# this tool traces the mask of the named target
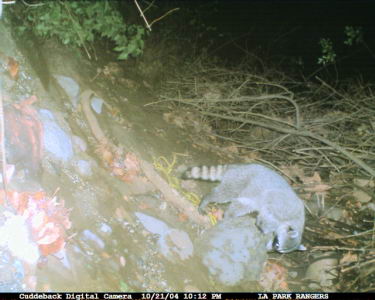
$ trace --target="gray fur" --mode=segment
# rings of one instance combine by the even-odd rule
[[[222,181],[202,201],[199,206],[199,210],[202,214],[209,203],[213,202],[218,203],[230,203],[224,215],[225,218],[233,218],[256,212],[256,225],[266,234],[273,233],[274,238],[268,242],[268,249],[273,248],[279,252],[284,253],[290,252],[298,249],[302,249],[301,242],[305,218],[303,201],[296,194],[285,179],[276,172],[264,166],[257,164],[235,164],[218,167],[195,167],[188,171],[186,177],[189,178]],[[218,174],[214,173],[217,168]]]

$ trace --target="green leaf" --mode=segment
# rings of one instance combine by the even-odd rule
[[[122,53],[118,56],[119,61],[120,60],[124,60],[128,58],[129,54],[129,53],[124,52]]]
[[[119,52],[124,50],[127,48],[124,46],[118,46],[113,49],[115,51],[119,51]]]
[[[145,31],[144,27],[133,24],[126,24],[123,19],[121,14],[115,9],[111,2],[106,0],[98,1],[92,1],[83,0],[79,1],[48,1],[42,6],[37,9],[27,9],[23,11],[24,15],[19,17],[22,22],[17,29],[20,32],[28,30],[33,31],[36,35],[44,37],[57,37],[63,44],[73,46],[84,46],[88,48],[84,43],[93,42],[98,38],[103,37],[112,40],[115,44],[114,51],[120,52],[119,59],[127,59],[131,53],[134,56],[141,54],[144,44],[144,39]]]

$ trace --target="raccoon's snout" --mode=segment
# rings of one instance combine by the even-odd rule
[[[299,249],[300,245],[299,232],[289,225],[286,230],[286,234],[280,234],[280,233],[276,235],[273,242],[273,246],[275,250],[281,253],[288,253],[293,251]]]

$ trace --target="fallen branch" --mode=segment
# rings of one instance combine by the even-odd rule
[[[291,129],[275,126],[270,124],[258,121],[245,119],[238,117],[228,116],[220,114],[204,111],[200,111],[201,114],[204,115],[232,121],[239,122],[246,124],[250,124],[265,128],[279,132],[292,135],[307,137],[317,140],[331,147],[344,155],[350,160],[354,162],[366,171],[372,176],[375,177],[375,170],[368,165],[362,160],[355,155],[351,153],[341,146],[319,135],[313,133],[307,130],[303,130]],[[196,107],[199,108],[196,104],[191,104]],[[185,104],[189,104],[189,103],[184,102]]]
[[[111,147],[115,147],[114,145],[110,143],[109,139],[106,137],[99,124],[94,114],[91,109],[90,104],[91,97],[96,94],[91,90],[85,90],[81,95],[81,103],[84,114],[88,122],[92,132],[94,136],[99,143],[104,145],[108,145]]]

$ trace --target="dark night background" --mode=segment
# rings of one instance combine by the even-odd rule
[[[218,55],[232,63],[236,63],[244,56],[246,51],[254,53],[261,59],[267,60],[269,59],[285,68],[298,59],[302,59],[303,63],[302,72],[306,78],[322,66],[317,64],[318,58],[322,55],[319,40],[323,38],[329,38],[333,43],[333,48],[337,55],[336,67],[324,68],[326,72],[338,71],[337,80],[348,78],[361,74],[365,79],[374,79],[375,55],[370,49],[374,49],[375,1],[165,1],[158,4],[181,8],[178,12],[166,18],[165,23],[170,24],[184,20],[185,24],[180,27],[181,35],[189,32],[189,24],[186,24],[186,9],[196,9],[206,25],[217,27],[216,34],[206,38],[215,40],[214,44],[210,47],[208,53],[214,55]],[[363,31],[363,39],[367,46],[359,45],[347,46],[343,44],[346,37],[344,33],[345,26],[362,27]],[[215,38],[222,33],[222,38]],[[205,46],[204,39],[200,46]]]

